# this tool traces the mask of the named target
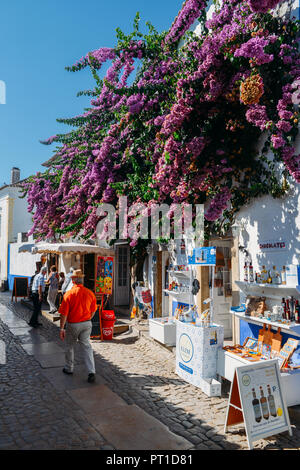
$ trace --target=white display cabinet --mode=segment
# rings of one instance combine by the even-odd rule
[[[149,319],[149,335],[154,339],[163,344],[170,346],[176,346],[176,323],[168,320],[167,318],[156,318],[154,319]]]
[[[260,296],[264,296],[269,299],[278,301],[283,298],[292,296],[295,297],[299,297],[299,292],[296,286],[277,285],[269,284],[260,284],[241,281],[235,281],[236,284],[247,297],[247,295]]]

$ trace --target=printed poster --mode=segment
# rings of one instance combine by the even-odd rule
[[[226,420],[225,431],[227,426],[237,424],[244,421],[246,429],[249,446],[252,449],[252,442],[270,436],[283,432],[288,430],[291,436],[291,428],[287,409],[281,386],[281,378],[277,360],[275,359],[259,363],[237,367],[231,390]],[[239,415],[236,410],[240,410]],[[237,383],[238,385],[238,394],[237,391]]]
[[[95,293],[100,294],[111,295],[113,287],[113,257],[107,257],[97,256],[96,265]]]

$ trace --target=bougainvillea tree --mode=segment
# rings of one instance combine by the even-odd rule
[[[25,189],[34,223],[32,230],[40,237],[53,238],[65,233],[81,234],[85,237],[93,237],[99,219],[96,213],[99,203],[108,202],[117,205],[119,195],[127,196],[129,204],[136,202],[146,204],[148,208],[157,203],[205,203],[205,234],[226,233],[239,209],[254,198],[266,194],[278,197],[284,195],[288,187],[284,176],[290,175],[300,183],[300,157],[296,154],[294,142],[298,132],[298,112],[293,103],[295,92],[294,85],[300,77],[300,57],[297,44],[299,29],[298,22],[294,20],[284,21],[273,14],[272,9],[281,2],[274,0],[224,0],[207,21],[205,11],[207,2],[203,0],[186,0],[169,32],[159,33],[149,24],[147,34],[140,33],[138,14],[135,20],[133,33],[127,36],[117,29],[117,45],[113,48],[100,48],[88,54],[68,69],[74,72],[89,66],[96,81],[95,90],[82,92],[91,96],[91,107],[80,116],[62,121],[74,127],[70,134],[53,136],[46,143],[58,143],[52,164],[45,173],[30,178],[26,184]],[[197,18],[202,24],[196,35],[190,31]],[[101,68],[106,62],[111,62],[105,76],[100,78]],[[276,162],[281,163],[282,171],[278,174]],[[135,239],[131,246],[139,244]]]

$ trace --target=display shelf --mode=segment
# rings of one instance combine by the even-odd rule
[[[180,277],[189,278],[190,274],[190,271],[170,271],[169,269],[168,273],[177,277]]]
[[[233,380],[236,367],[250,364],[250,362],[245,359],[238,356],[230,352],[223,349],[218,349],[217,366],[217,375],[226,379],[232,382]],[[299,393],[300,381],[300,370],[293,371],[281,371],[281,380],[287,406],[295,406],[300,404],[300,397]]]
[[[265,284],[260,284],[241,281],[235,281],[236,285],[240,288],[245,295],[253,295],[264,296],[275,300],[282,299],[282,297],[287,297],[291,296],[295,297],[299,297],[300,293],[296,286],[279,285]]]
[[[193,297],[190,293],[186,292],[171,291],[167,289],[163,289],[163,293],[164,292],[175,298],[176,298],[177,301],[182,301],[180,302],[191,304],[191,298],[193,298]]]
[[[281,328],[281,331],[287,333],[300,337],[300,324],[295,324],[297,323],[293,322],[289,325],[283,323],[277,322],[272,322],[268,320],[265,318],[254,317],[246,315],[245,314],[244,312],[237,312],[230,310],[231,313],[240,319],[254,324],[262,325],[264,324],[273,326],[275,328]]]

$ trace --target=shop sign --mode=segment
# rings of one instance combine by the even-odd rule
[[[277,359],[273,359],[264,362],[242,366],[236,368],[233,381],[231,387],[230,395],[226,417],[225,428],[225,433],[228,427],[242,423],[245,425],[249,448],[252,449],[255,441],[287,431],[292,435],[288,412],[282,389],[280,372]]]
[[[259,242],[259,247],[260,251],[267,252],[287,251],[287,245],[285,241],[283,240],[269,240],[265,241]]]
[[[182,334],[179,340],[179,348],[181,359],[186,363],[190,362],[193,358],[194,350],[193,344],[190,338],[187,334]]]
[[[189,265],[210,266],[215,266],[216,264],[216,247],[199,247],[194,249],[193,248],[193,252],[192,256],[188,256],[188,263]]]

